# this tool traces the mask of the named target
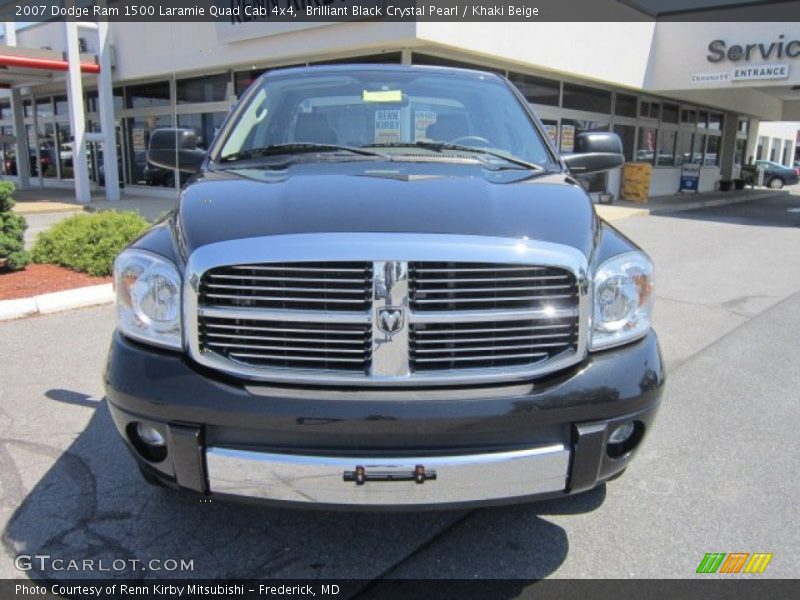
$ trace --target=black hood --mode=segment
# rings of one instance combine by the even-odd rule
[[[493,171],[477,165],[434,162],[388,162],[368,160],[342,162],[298,162],[284,169],[244,168],[205,171],[182,192],[178,214],[182,245],[187,255],[200,246],[224,240],[284,234],[331,232],[404,232],[473,235],[531,239],[569,245],[590,256],[596,226],[593,207],[587,194],[566,175],[515,169]]]

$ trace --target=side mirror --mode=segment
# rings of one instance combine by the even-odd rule
[[[621,140],[617,134],[608,132],[580,132],[575,137],[575,153],[562,156],[563,159],[571,173],[577,175],[606,171],[621,167],[625,162]]]
[[[175,169],[185,173],[194,173],[199,170],[205,157],[205,151],[197,147],[198,141],[196,133],[190,129],[163,128],[154,130],[151,135],[146,156],[147,163],[159,167],[170,170]]]

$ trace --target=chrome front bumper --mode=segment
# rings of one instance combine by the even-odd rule
[[[211,493],[285,502],[339,505],[387,506],[432,505],[507,499],[562,491],[566,488],[570,459],[570,450],[561,443],[531,449],[474,455],[392,458],[356,458],[277,454],[212,447],[205,452],[209,487]]]

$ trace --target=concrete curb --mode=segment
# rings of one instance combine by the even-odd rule
[[[112,283],[98,285],[79,288],[19,299],[0,301],[0,321],[12,320],[40,314],[48,314],[97,305],[113,303],[114,299]]]
[[[668,204],[633,203],[629,201],[624,201],[612,204],[595,204],[596,213],[602,218],[610,222],[637,216],[662,215],[678,212],[696,210],[706,208],[730,205],[749,201],[765,199],[786,192],[767,190],[743,196],[732,193],[730,197],[717,197],[704,200],[700,199],[689,201],[674,200]]]

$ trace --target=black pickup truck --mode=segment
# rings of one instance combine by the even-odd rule
[[[347,65],[270,71],[252,85],[231,112],[208,151],[200,154],[180,141],[172,148],[150,150],[148,162],[194,174],[184,187],[173,216],[156,225],[118,256],[115,265],[118,322],[104,375],[111,415],[147,481],[216,497],[242,497],[313,508],[439,508],[563,496],[588,490],[622,473],[653,423],[665,377],[657,338],[651,327],[653,264],[636,245],[596,215],[590,198],[574,177],[619,167],[623,160],[618,137],[601,131],[577,134],[574,154],[557,156],[539,120],[520,93],[505,78],[478,71],[424,67]]]

